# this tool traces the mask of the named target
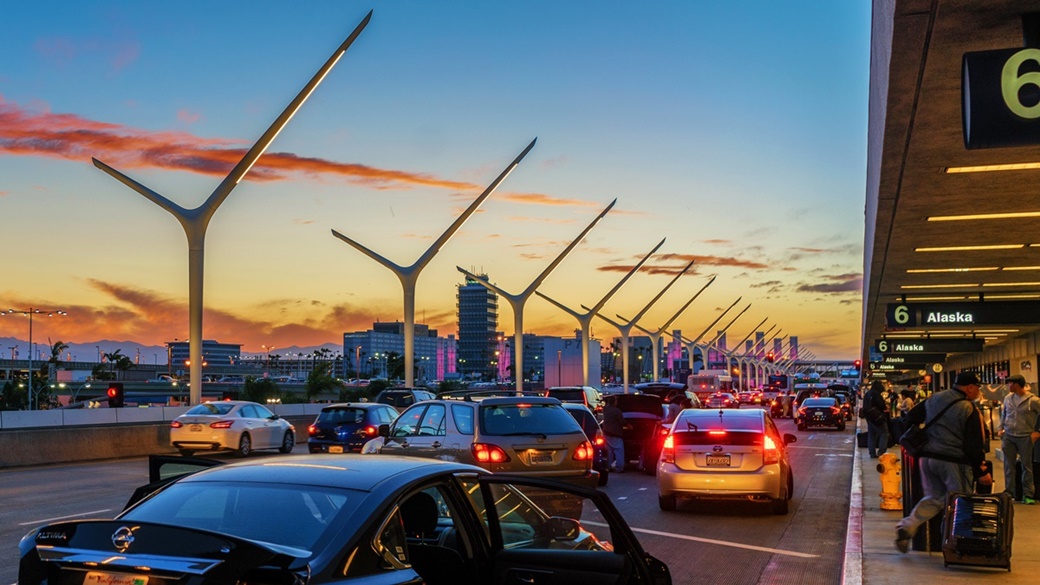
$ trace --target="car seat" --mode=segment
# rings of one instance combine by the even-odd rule
[[[407,550],[409,563],[426,585],[464,585],[477,582],[472,568],[455,549],[427,543],[437,541],[439,511],[437,503],[432,496],[424,492],[417,492],[404,501],[399,508],[408,543]]]

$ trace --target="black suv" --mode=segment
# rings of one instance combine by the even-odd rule
[[[389,405],[377,403],[341,403],[323,407],[313,424],[308,427],[308,448],[310,453],[360,453],[365,443],[377,436],[380,425],[391,423],[398,416],[398,411]]]
[[[405,388],[390,388],[380,392],[376,397],[374,402],[383,404],[387,404],[394,407],[400,412],[418,402],[435,399],[435,395],[431,392],[425,389]]]

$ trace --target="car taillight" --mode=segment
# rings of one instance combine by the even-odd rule
[[[474,443],[471,449],[476,460],[482,463],[502,463],[511,461],[509,457],[500,447],[492,444]]]
[[[171,428],[181,428],[184,426],[181,422],[177,420],[173,420],[170,424]]]
[[[579,461],[585,461],[593,459],[593,449],[591,444],[587,441],[581,444],[574,452],[573,459]]]
[[[229,420],[218,421],[210,424],[210,428],[217,429],[228,429],[233,425],[233,421]]]
[[[772,464],[779,463],[780,457],[780,452],[775,441],[770,436],[766,435],[764,438],[764,449],[763,462],[766,464]]]
[[[804,416],[808,413],[807,412],[806,408],[802,407],[803,408],[799,408],[797,411],[800,416]]]
[[[602,446],[606,444],[605,438],[602,431],[597,431],[594,441],[596,446]]]
[[[668,463],[675,463],[674,442],[674,435],[669,435],[665,440],[663,444],[661,457],[663,462]]]
[[[369,425],[359,430],[359,435],[370,438],[375,437],[378,433],[377,427]]]
[[[842,410],[840,408],[836,407],[831,407],[830,409],[833,415],[837,415],[841,414]]]
[[[313,425],[309,425],[308,430],[308,434],[312,436],[317,434],[319,430],[317,426],[312,424]]]
[[[727,431],[723,430],[710,430],[709,432],[708,430],[708,435],[712,437],[723,437],[727,435]]]

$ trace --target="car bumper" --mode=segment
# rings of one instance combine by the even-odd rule
[[[774,464],[768,465],[752,472],[703,472],[679,470],[674,464],[659,462],[657,473],[659,492],[662,496],[675,495],[681,497],[688,497],[712,499],[742,499],[750,496],[777,499],[781,497],[782,481],[780,465]]]
[[[361,453],[363,446],[366,441],[352,442],[344,442],[322,441],[311,439],[308,442],[308,449],[310,453],[331,453],[335,454],[342,453]]]
[[[835,427],[844,425],[845,421],[844,417],[834,417],[836,418],[820,419],[814,419],[802,418],[796,419],[796,424],[802,425],[806,427]]]

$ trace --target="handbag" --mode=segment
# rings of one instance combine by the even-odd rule
[[[904,450],[910,455],[914,457],[918,457],[924,452],[928,439],[926,430],[940,418],[948,410],[955,404],[966,399],[964,398],[959,398],[948,405],[931,420],[925,423],[914,424],[910,424],[903,434],[899,437],[899,443]]]

